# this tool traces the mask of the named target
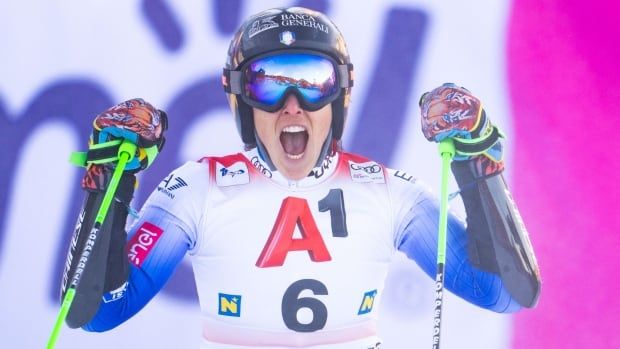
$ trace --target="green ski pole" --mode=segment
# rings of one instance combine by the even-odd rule
[[[127,163],[133,159],[136,151],[136,145],[128,141],[123,141],[118,150],[118,162],[115,169],[98,211],[92,228],[89,235],[89,240],[94,244],[97,238],[100,229],[107,215],[109,208],[114,197],[123,172],[124,172]],[[73,276],[69,287],[65,295],[52,332],[48,341],[46,348],[51,349],[55,348],[55,344],[57,340],[62,325],[65,320],[70,309],[82,274],[75,272]],[[84,249],[81,254],[80,259],[86,266],[90,254]]]
[[[433,332],[433,349],[439,349],[441,320],[443,300],[444,278],[446,256],[446,241],[447,229],[448,207],[448,184],[450,164],[455,154],[455,148],[452,139],[447,138],[439,143],[439,150],[442,160],[441,189],[440,190],[440,206],[439,227],[438,238],[437,261],[437,269],[435,291],[434,325]]]

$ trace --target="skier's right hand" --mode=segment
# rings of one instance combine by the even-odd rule
[[[115,155],[118,145],[112,146],[106,146],[107,142],[120,139],[131,142],[137,145],[136,153],[133,159],[127,164],[124,170],[134,174],[149,167],[154,160],[158,152],[162,150],[165,142],[164,134],[168,124],[166,113],[140,98],[134,98],[118,104],[104,111],[95,117],[93,124],[93,131],[90,141],[90,152],[106,153]],[[87,171],[81,186],[86,189],[97,190],[105,189],[106,181],[116,164],[116,158],[111,157],[109,161],[100,161],[88,165]]]

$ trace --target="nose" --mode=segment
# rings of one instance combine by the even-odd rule
[[[302,113],[302,109],[300,105],[299,101],[295,95],[294,94],[290,94],[286,99],[282,109],[282,113],[287,114],[295,115],[300,114]]]

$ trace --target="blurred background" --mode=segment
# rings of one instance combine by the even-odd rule
[[[409,172],[438,190],[440,167],[436,146],[425,141],[420,131],[417,102],[420,94],[448,80],[466,87],[482,99],[489,116],[508,134],[505,174],[527,226],[541,269],[544,288],[537,308],[512,315],[494,314],[448,296],[444,305],[442,348],[620,348],[618,256],[620,241],[617,202],[620,195],[620,153],[613,139],[620,128],[619,47],[620,28],[616,19],[620,6],[616,1],[536,0],[459,0],[273,1],[213,0],[202,1],[138,0],[112,2],[67,0],[0,1],[0,346],[8,348],[44,348],[59,309],[58,285],[68,243],[82,199],[79,183],[82,171],[68,164],[69,152],[85,149],[93,117],[108,106],[138,96],[169,112],[170,122],[166,148],[149,172],[141,176],[136,208],[169,171],[186,161],[209,155],[224,155],[242,148],[219,81],[230,38],[241,21],[251,14],[270,7],[300,5],[326,12],[345,35],[357,77],[344,138],[344,148]],[[181,265],[170,283],[142,312],[111,332],[96,334],[63,328],[57,348],[198,348],[201,326],[189,260]],[[433,282],[413,263],[399,257],[393,263],[384,292],[380,329],[386,348],[430,348],[432,329]],[[453,209],[463,211],[456,199]]]

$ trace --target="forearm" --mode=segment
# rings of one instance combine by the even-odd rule
[[[480,155],[469,160],[452,162],[452,170],[459,186],[467,216],[467,233],[468,241],[467,250],[472,264],[481,269],[499,275],[513,297],[518,300],[520,304],[526,307],[531,307],[536,304],[540,290],[540,279],[537,263],[524,225],[517,208],[508,190],[502,174],[503,166],[502,162],[495,162],[484,155]]]
[[[95,317],[87,324],[83,328],[88,331],[100,332],[112,329],[130,318],[146,305],[164,286],[182,260],[190,245],[186,229],[182,223],[165,211],[159,208],[151,207],[144,211],[142,216],[136,221],[129,234],[128,242],[122,244],[124,253],[123,258],[129,261],[130,272],[127,281],[118,288],[104,294],[103,300]]]
[[[126,235],[124,228],[127,216],[127,207],[132,197],[135,181],[135,175],[128,173],[124,173],[121,178],[104,220],[100,226],[94,224],[111,178],[112,170],[97,165],[89,168],[82,182],[82,187],[85,192],[85,200],[73,234],[67,255],[61,286],[61,295],[63,299],[69,287],[75,290],[74,298],[66,319],[68,325],[73,328],[79,327],[90,320],[97,310],[102,295],[105,291],[115,288],[126,281],[128,268],[127,261],[119,257],[118,241],[123,241]],[[121,242],[121,252],[124,244]]]
[[[481,270],[472,264],[467,251],[468,240],[464,224],[454,214],[449,214],[448,221],[447,237],[445,285],[448,290],[471,303],[496,312],[512,312],[521,308],[508,292],[499,276],[493,273]],[[429,196],[419,199],[415,206],[415,213],[406,228],[398,247],[410,259],[416,261],[426,274],[434,278],[437,266],[437,239],[439,207],[438,202]]]

